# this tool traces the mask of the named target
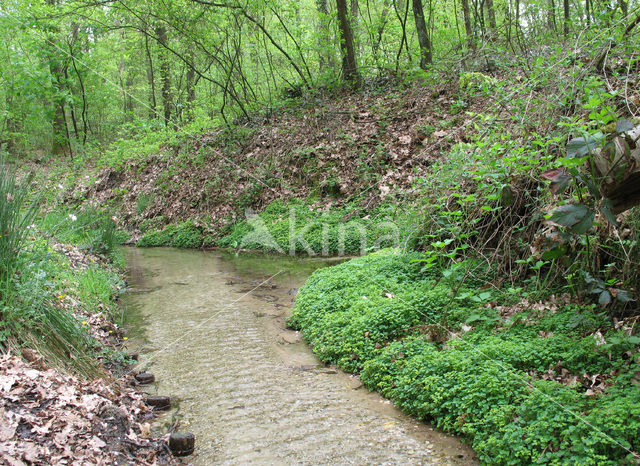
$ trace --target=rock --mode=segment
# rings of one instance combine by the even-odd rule
[[[171,401],[170,397],[166,396],[157,396],[149,395],[146,399],[146,403],[150,406],[157,410],[167,410],[171,408]]]
[[[150,373],[144,372],[135,375],[135,379],[138,384],[143,385],[151,384],[151,383],[155,382],[155,376]]]
[[[353,390],[357,390],[363,387],[364,386],[362,382],[358,379],[357,378],[353,378],[349,383],[349,388]]]
[[[301,341],[300,336],[298,332],[293,332],[289,331],[289,332],[284,331],[279,334],[280,341],[278,342],[281,344],[295,344],[300,342]]]
[[[172,433],[169,438],[169,447],[174,456],[187,456],[193,453],[195,445],[195,436],[191,433],[187,432],[185,433]]]

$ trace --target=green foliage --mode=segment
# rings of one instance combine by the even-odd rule
[[[298,200],[292,200],[289,202],[275,201],[268,205],[263,212],[256,216],[252,216],[234,225],[230,233],[216,242],[218,246],[228,248],[258,249],[283,253],[330,255],[353,255],[383,247],[395,246],[402,242],[409,245],[413,244],[413,236],[408,219],[382,205],[370,212],[364,212],[355,205],[350,205],[325,211]]]
[[[15,169],[7,165],[4,159],[0,157],[0,282],[4,282],[12,278],[23,250],[25,240],[36,212],[37,202],[30,200],[30,185],[31,177],[20,181],[16,179]]]
[[[112,271],[95,264],[84,270],[63,273],[60,278],[71,287],[75,289],[77,295],[88,313],[101,309],[110,313],[112,319],[114,309],[112,309],[113,298],[117,296],[120,291],[124,289],[124,284],[120,276]]]
[[[110,285],[120,281],[116,275],[96,272],[87,272],[74,275],[66,258],[50,250],[45,242],[29,238],[28,248],[18,263],[19,274],[2,285],[0,304],[0,343],[3,347],[12,346],[32,346],[42,353],[49,362],[88,375],[96,375],[101,371],[93,358],[100,346],[88,333],[67,306],[70,295],[77,300],[82,300],[88,312],[97,312],[95,306],[100,303],[106,304],[112,294],[111,289],[107,293],[103,283],[98,283],[98,279],[106,279]]]
[[[116,246],[125,242],[128,238],[128,234],[122,231],[118,231],[115,220],[108,212],[92,207],[86,207],[78,209],[61,208],[48,213],[37,222],[40,229],[49,233],[62,242],[72,243],[89,252],[106,256],[113,256]]]
[[[39,197],[30,193],[29,178],[17,183],[13,170],[0,161],[0,219],[2,226],[0,241],[0,348],[19,347],[23,345],[35,347],[52,363],[89,375],[96,375],[101,371],[93,358],[99,346],[78,321],[67,305],[69,295],[82,302],[86,312],[94,312],[100,308],[106,310],[116,289],[121,281],[117,274],[93,267],[83,272],[73,272],[66,258],[53,251],[43,237],[42,231],[76,243],[92,252],[113,256],[115,225],[108,215],[92,209],[84,210],[74,214],[64,211],[38,218],[38,203],[30,199]]]
[[[444,279],[447,270],[434,266],[425,269],[420,254],[401,255],[391,249],[314,272],[298,295],[289,324],[301,330],[319,357],[348,371],[357,372],[367,387],[381,392],[408,413],[448,431],[469,437],[481,460],[493,464],[567,463],[576,464],[617,464],[631,460],[627,449],[636,450],[640,447],[640,389],[632,381],[637,366],[640,341],[611,331],[604,336],[606,344],[599,344],[593,333],[607,325],[607,318],[593,307],[566,306],[557,310],[533,306],[506,317],[484,304],[490,300],[506,305],[514,299],[513,293],[477,292]],[[591,397],[585,389],[591,385],[590,377],[616,372],[617,377],[602,394]],[[539,380],[545,374],[558,375],[558,380]]]
[[[137,242],[137,246],[142,247],[148,247],[169,246],[181,248],[198,248],[202,246],[204,241],[204,236],[202,230],[191,221],[187,221],[176,225],[168,225],[163,230],[148,232]]]
[[[136,203],[136,207],[138,215],[144,213],[149,207],[153,205],[154,197],[153,193],[149,193],[147,194],[141,194],[138,198]]]

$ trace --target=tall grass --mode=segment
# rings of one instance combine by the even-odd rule
[[[21,254],[23,250],[27,232],[37,213],[37,201],[32,200],[30,194],[30,184],[32,180],[32,175],[21,181],[17,180],[15,167],[11,167],[4,159],[0,157],[0,280],[4,283],[11,279],[15,272]]]
[[[66,295],[72,292],[70,284],[77,283],[77,289],[73,291],[86,305],[90,313],[98,304],[107,302],[113,277],[109,278],[107,272],[90,271],[75,277],[66,258],[52,252],[48,242],[35,232],[44,230],[38,218],[39,196],[32,191],[32,177],[18,178],[14,168],[0,158],[0,350],[17,349],[27,346],[37,349],[49,363],[81,374],[94,376],[100,374],[101,370],[94,357],[100,349],[99,343],[93,339],[68,306]],[[70,224],[61,226],[58,232],[69,240],[76,240],[94,252],[109,254],[113,251],[115,226],[110,217],[104,213],[92,211],[77,224],[69,217]]]

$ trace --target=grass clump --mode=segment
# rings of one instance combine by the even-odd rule
[[[169,225],[161,230],[148,232],[137,242],[137,246],[142,247],[153,247],[168,246],[180,248],[198,248],[202,246],[204,242],[204,235],[201,228],[195,225],[194,221],[187,221],[176,225]]]
[[[299,294],[290,321],[292,326],[303,331],[305,338],[323,361],[337,364],[341,369],[358,373],[366,387],[379,392],[419,419],[432,422],[443,430],[468,437],[483,462],[495,464],[567,463],[576,464],[633,464],[632,452],[640,448],[640,387],[635,379],[640,342],[613,329],[606,330],[608,317],[594,306],[565,305],[561,307],[523,306],[503,315],[497,305],[503,310],[516,303],[522,296],[475,291],[449,278],[449,270],[434,266],[427,269],[417,253],[401,254],[393,250],[386,250],[313,273]],[[604,343],[597,336],[601,330]]]

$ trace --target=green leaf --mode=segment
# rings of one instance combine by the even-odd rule
[[[613,225],[617,227],[619,225],[615,216],[612,212],[613,205],[611,200],[610,199],[606,199],[602,202],[601,209],[601,210],[606,219]]]
[[[586,217],[589,211],[589,210],[585,205],[579,204],[567,204],[557,208],[551,217],[551,220],[558,224],[570,227],[576,224]]]
[[[479,314],[473,314],[467,318],[466,323],[469,324],[482,320],[485,320],[484,316]]]
[[[593,135],[589,135],[582,137],[575,138],[568,142],[567,147],[567,153],[569,157],[577,158],[582,157],[588,154],[598,146],[603,137],[602,133],[598,132]]]
[[[577,234],[583,234],[587,232],[593,225],[595,216],[595,212],[589,209],[586,215],[576,224],[571,227],[572,231]]]
[[[600,292],[599,300],[599,304],[604,307],[611,303],[611,294],[607,291],[606,290],[601,293]]]
[[[620,289],[616,289],[617,293],[616,298],[619,302],[624,303],[631,301],[632,299],[629,293],[625,290]]]
[[[559,258],[565,254],[567,250],[566,247],[562,246],[563,247],[558,247],[550,250],[543,253],[542,258],[542,259],[547,261]]]
[[[633,130],[635,128],[634,124],[629,121],[625,119],[622,118],[617,120],[616,125],[616,132],[618,133],[622,133]]]

